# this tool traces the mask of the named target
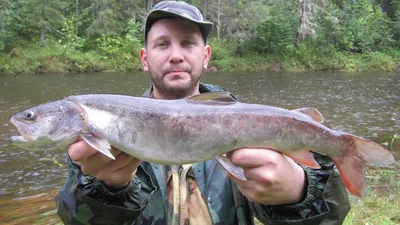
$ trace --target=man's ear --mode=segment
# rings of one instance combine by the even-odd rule
[[[144,71],[148,71],[149,67],[148,68],[147,57],[147,53],[145,48],[142,48],[139,53],[139,57],[142,65],[142,67]]]
[[[208,45],[206,45],[204,51],[204,61],[203,68],[206,69],[207,69],[209,61],[210,61],[211,55],[212,54],[211,47]]]

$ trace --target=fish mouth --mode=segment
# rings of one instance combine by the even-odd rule
[[[30,142],[23,136],[13,136],[11,137],[7,140],[11,143],[17,143],[26,142]]]
[[[10,120],[11,123],[16,127],[18,131],[21,135],[19,136],[13,136],[9,138],[9,142],[14,143],[22,142],[26,142],[33,141],[34,140],[31,129],[30,128],[29,129],[30,125],[20,121],[17,119],[13,117],[11,117]]]

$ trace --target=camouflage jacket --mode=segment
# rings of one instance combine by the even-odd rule
[[[350,208],[347,192],[336,169],[330,159],[320,155],[315,155],[316,160],[321,164],[321,169],[312,169],[304,167],[307,177],[307,190],[302,202],[292,205],[263,205],[248,201],[239,191],[233,182],[227,177],[227,172],[214,160],[192,164],[192,170],[203,197],[208,207],[213,224],[226,225],[240,224],[247,225],[254,224],[254,217],[264,224],[341,224]],[[134,178],[125,189],[118,191],[108,190],[102,182],[91,176],[84,175],[78,166],[69,160],[69,172],[67,180],[57,197],[58,215],[65,224],[144,225],[165,225],[169,214],[168,200],[166,190],[166,179],[168,167],[145,162],[141,163]],[[200,93],[225,90],[219,87],[220,86],[200,84]],[[151,88],[143,95],[151,97]]]

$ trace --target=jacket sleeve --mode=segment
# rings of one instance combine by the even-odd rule
[[[77,164],[73,163],[68,156],[68,163],[69,171],[67,180],[64,186],[60,191],[56,199],[57,203],[58,214],[64,224],[77,224],[81,225],[96,224],[132,224],[141,213],[147,205],[150,198],[156,189],[150,177],[141,166],[139,166],[136,175],[125,189],[115,192],[108,189],[102,182],[91,176],[84,175]]]
[[[321,166],[321,169],[314,169],[303,167],[307,175],[307,190],[303,201],[297,204],[291,205],[265,205],[254,203],[250,203],[250,207],[258,220],[265,224],[342,224],[350,208],[347,192],[338,172],[333,163],[328,157],[316,154],[316,159]]]

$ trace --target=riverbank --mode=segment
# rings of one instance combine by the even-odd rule
[[[400,50],[390,49],[380,52],[370,52],[358,54],[337,51],[335,48],[327,46],[323,48],[306,45],[301,45],[296,48],[290,49],[286,49],[284,53],[276,54],[258,54],[250,49],[244,51],[238,55],[235,45],[229,42],[217,41],[213,38],[210,42],[213,51],[211,60],[208,71],[214,72],[218,71],[233,72],[258,72],[262,71],[285,72],[328,71],[375,71],[400,72]],[[101,51],[101,49],[89,51],[79,51],[64,45],[49,42],[46,47],[39,45],[34,45],[26,47],[17,47],[6,53],[0,53],[0,74],[41,74],[109,72],[129,72],[142,71],[141,65],[138,58],[139,45],[123,46],[116,51]]]

